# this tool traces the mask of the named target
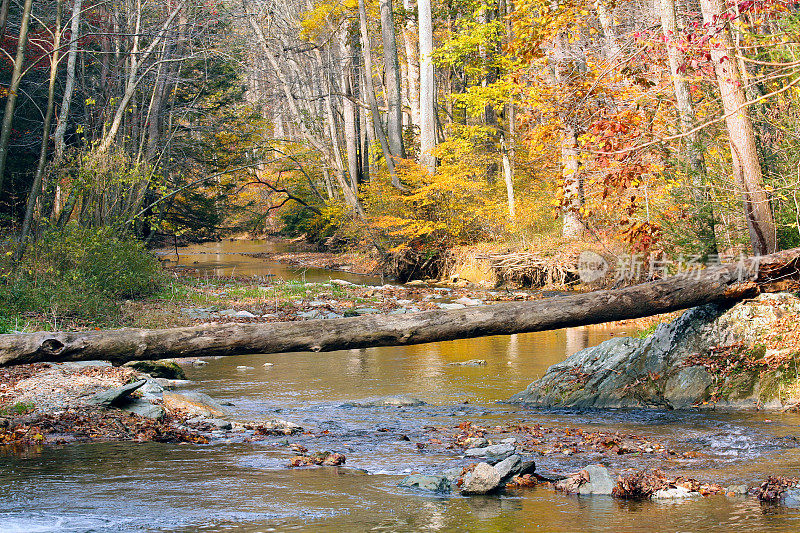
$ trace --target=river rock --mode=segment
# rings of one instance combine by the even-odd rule
[[[134,361],[126,363],[124,366],[130,367],[147,374],[155,378],[176,379],[186,380],[186,376],[184,372],[176,362],[171,360],[158,360],[156,361]]]
[[[526,390],[513,396],[510,402],[552,407],[600,408],[644,408],[682,409],[698,405],[709,399],[711,391],[719,388],[721,397],[716,406],[755,407],[758,402],[766,403],[774,399],[777,392],[768,379],[775,381],[775,375],[761,376],[758,371],[735,372],[726,378],[712,375],[702,366],[691,366],[686,362],[691,355],[708,353],[712,347],[734,345],[757,346],[783,316],[800,313],[800,299],[790,294],[761,294],[753,300],[741,302],[731,307],[721,304],[708,304],[688,310],[672,322],[659,325],[647,339],[615,338],[576,353],[561,363],[551,366],[542,378],[530,384]]]
[[[498,444],[479,448],[472,448],[468,449],[463,453],[468,457],[481,457],[491,461],[499,462],[515,453],[515,446],[508,444]]]
[[[240,318],[256,318],[257,315],[245,310],[241,310],[237,312],[236,311],[235,317]]]
[[[416,398],[404,396],[392,396],[379,398],[373,400],[355,401],[342,404],[342,407],[412,407],[426,405],[426,402]]]
[[[466,307],[465,305],[458,303],[441,303],[437,304],[440,309],[447,310],[451,310],[462,309]]]
[[[460,488],[460,492],[465,495],[475,495],[486,494],[495,490],[501,485],[502,477],[496,468],[485,462],[482,462],[477,464],[473,470],[464,476]]]
[[[514,454],[494,465],[494,467],[500,475],[501,480],[504,480],[516,475],[516,471],[522,466],[522,458],[519,454]]]
[[[117,403],[124,402],[128,395],[132,392],[143,386],[147,383],[147,380],[143,379],[138,381],[95,394],[87,400],[86,404],[102,407],[109,407]]]
[[[469,437],[465,439],[460,443],[468,449],[473,448],[482,448],[490,445],[488,440],[482,437]]]
[[[259,433],[273,435],[290,435],[302,432],[303,428],[299,425],[289,421],[275,418],[276,419],[270,419],[262,422],[257,425],[257,430]]]
[[[584,467],[583,472],[588,474],[589,481],[581,485],[578,490],[578,494],[583,495],[611,495],[616,482],[607,469],[603,465],[595,464]]]
[[[468,361],[454,362],[448,363],[448,365],[453,366],[465,366],[472,367],[487,366],[487,360],[477,359],[473,359]]]
[[[166,412],[163,406],[152,403],[148,400],[144,399],[138,399],[120,407],[123,410],[143,417],[157,420],[165,416]]]
[[[170,391],[163,392],[163,402],[164,406],[168,411],[181,410],[186,412],[190,415],[211,418],[225,417],[228,414],[226,409],[218,402],[204,393],[192,391],[187,391],[179,393]]]
[[[451,481],[444,475],[428,475],[417,474],[408,476],[401,481],[397,486],[412,488],[434,492],[450,492],[452,489]]]

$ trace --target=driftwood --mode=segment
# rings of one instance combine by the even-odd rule
[[[765,292],[797,287],[800,276],[800,247],[791,250],[744,261],[740,264],[716,266],[692,273],[624,288],[563,296],[528,302],[507,302],[448,311],[438,310],[402,315],[374,315],[340,319],[258,324],[215,324],[159,330],[127,329],[102,331],[14,334],[0,335],[0,366],[45,361],[55,362],[101,359],[119,364],[133,360],[148,360],[172,357],[215,356],[306,351],[327,351],[378,346],[406,345],[473,337],[539,331],[655,315],[713,302],[732,303]]]
[[[493,254],[476,257],[488,261],[500,284],[514,286],[540,288],[545,287],[564,287],[579,280],[578,266],[578,259],[576,255],[571,262],[551,257],[543,257],[534,253],[522,252],[514,252],[502,254]]]

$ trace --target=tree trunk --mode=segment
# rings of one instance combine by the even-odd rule
[[[693,275],[679,276],[620,289],[556,297],[530,302],[507,302],[449,311],[437,310],[401,315],[371,315],[352,318],[275,323],[215,324],[157,330],[128,329],[101,331],[13,334],[0,335],[0,366],[48,361],[54,362],[103,359],[118,364],[133,360],[149,360],[170,357],[198,357],[306,351],[329,351],[379,346],[409,345],[448,340],[549,330],[655,315],[714,302],[732,303],[765,291],[784,290],[791,281],[795,288],[800,277],[800,247],[791,250],[727,265],[712,267]]]
[[[504,137],[501,136],[500,142],[502,154],[503,171],[506,187],[509,218],[512,222],[516,220],[515,204],[512,166],[509,151],[506,145]]]
[[[388,108],[387,133],[388,142],[391,153],[394,157],[405,158],[405,152],[403,142],[403,120],[401,90],[401,80],[392,4],[392,0],[379,0],[380,8],[381,29],[384,55],[385,78]]]
[[[22,68],[24,63],[32,0],[25,0],[18,39],[16,54],[2,123],[0,127],[0,196],[2,196],[5,171],[10,136],[17,95],[22,76]]]
[[[432,56],[433,50],[432,19],[430,0],[418,0],[419,35],[420,71],[420,162],[431,174],[435,173],[436,161],[433,151],[436,147],[435,86],[435,74]]]
[[[54,112],[55,86],[59,63],[59,50],[61,38],[61,31],[63,4],[64,0],[57,0],[55,26],[49,79],[47,107],[44,120],[42,138],[39,157],[35,174],[27,202],[21,234],[14,255],[15,262],[20,260],[25,250],[30,232],[34,209],[42,191],[42,183],[47,160],[47,154],[50,137],[51,124]]]
[[[351,186],[356,191],[361,180],[359,158],[358,109],[355,102],[356,96],[354,77],[354,66],[356,55],[356,49],[351,40],[351,31],[341,32],[341,47],[344,58],[343,66],[341,75],[342,79],[343,105],[343,115],[346,155]]]
[[[406,55],[407,85],[408,97],[411,113],[410,112],[411,124],[414,127],[418,127],[420,123],[420,99],[419,84],[420,72],[416,25],[409,15],[413,12],[413,4],[412,0],[404,0],[404,8],[407,19],[403,31],[404,44]]]
[[[704,21],[709,28],[719,30],[711,42],[710,52],[713,63],[726,117],[726,122],[732,154],[734,179],[742,192],[744,213],[748,228],[753,253],[759,255],[773,253],[776,249],[776,232],[769,197],[764,187],[752,123],[747,111],[745,92],[742,83],[742,78],[735,60],[735,52],[731,36],[730,28],[723,5],[720,0],[701,0],[701,7]]]

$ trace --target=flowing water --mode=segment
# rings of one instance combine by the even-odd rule
[[[278,437],[255,443],[215,441],[208,445],[99,443],[32,449],[23,457],[0,457],[0,531],[181,531],[327,531],[338,532],[365,531],[606,531],[610,532],[751,531],[790,532],[800,530],[800,511],[760,504],[753,498],[716,496],[687,501],[627,503],[607,497],[578,498],[539,488],[502,496],[470,497],[439,497],[396,487],[407,472],[434,472],[465,463],[456,456],[416,449],[416,442],[427,440],[424,425],[453,426],[466,419],[486,425],[513,421],[637,433],[664,441],[670,448],[703,450],[702,456],[670,466],[685,474],[722,483],[755,483],[770,474],[800,475],[800,454],[794,440],[800,421],[798,415],[765,413],[534,410],[500,403],[570,353],[624,332],[604,326],[398,347],[333,352],[260,355],[210,359],[208,366],[188,368],[189,387],[233,404],[231,409],[239,420],[288,419],[312,430],[313,434],[290,438],[312,450],[335,450],[347,455],[347,468],[286,469],[292,453]],[[401,408],[344,406],[348,401],[402,394],[422,399],[428,405]],[[538,469],[568,472],[585,465],[585,459],[560,456],[537,457]],[[475,358],[486,359],[486,367],[461,367],[447,364]],[[281,267],[264,263],[264,271],[275,272]],[[609,458],[608,467],[622,467]]]

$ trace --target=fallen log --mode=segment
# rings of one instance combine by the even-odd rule
[[[800,276],[800,247],[791,250],[700,270],[689,275],[677,276],[625,288],[562,296],[530,302],[507,302],[455,310],[437,310],[401,315],[371,315],[351,318],[270,323],[214,324],[158,330],[133,329],[75,332],[44,332],[0,335],[0,366],[37,362],[53,362],[101,359],[117,364],[133,360],[149,360],[173,357],[216,356],[307,351],[327,351],[380,346],[407,345],[457,339],[548,330],[643,317],[684,309],[712,302],[732,303],[758,294],[796,287]]]

